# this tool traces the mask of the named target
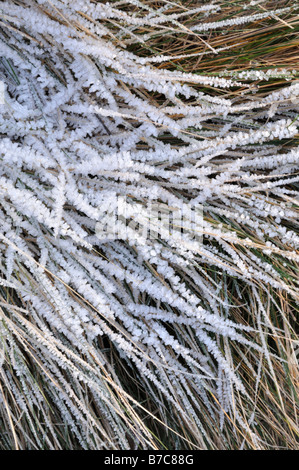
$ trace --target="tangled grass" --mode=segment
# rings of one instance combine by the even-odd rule
[[[298,449],[298,212],[299,153],[298,148],[298,3],[293,1],[182,1],[127,0],[111,2],[88,0],[9,0],[0,3],[0,76],[5,88],[0,113],[0,449]],[[96,237],[99,220],[115,211],[115,197],[126,197],[131,219],[142,225],[148,202],[153,200],[181,209],[193,203],[203,210],[202,242],[194,241],[189,232],[177,235],[158,229],[154,238],[146,239],[131,228],[126,239],[107,240]]]

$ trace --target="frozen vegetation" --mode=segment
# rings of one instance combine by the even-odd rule
[[[298,199],[299,161],[298,138],[299,85],[296,67],[287,59],[296,29],[296,2],[220,2],[141,1],[41,0],[12,0],[0,2],[0,274],[0,449],[245,449],[296,448],[298,434],[296,385],[298,380],[296,321],[298,303]],[[139,230],[148,215],[148,205],[154,202],[183,212],[192,206],[202,209],[203,220],[196,238],[191,230],[166,229],[158,222],[151,237]],[[259,33],[268,28],[274,63],[249,59],[251,32]],[[124,237],[99,236],[96,227],[110,221],[117,210]],[[234,65],[234,60],[244,53],[245,65]]]

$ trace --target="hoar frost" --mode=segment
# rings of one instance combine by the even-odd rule
[[[140,406],[123,390],[124,405],[117,398],[122,386],[106,356],[104,344],[114,348],[128,370],[135,370],[152,396],[163,397],[189,430],[198,429],[198,445],[205,445],[206,429],[198,417],[201,406],[206,406],[213,421],[221,414],[232,416],[241,430],[260,446],[254,426],[248,431],[243,417],[235,411],[235,398],[246,391],[228,346],[233,343],[248,353],[266,354],[262,331],[268,315],[257,299],[256,283],[298,298],[298,283],[286,281],[270,262],[273,255],[290,265],[290,277],[298,260],[298,234],[292,228],[297,220],[299,150],[283,145],[299,133],[297,127],[299,84],[286,72],[283,88],[252,99],[231,99],[218,90],[243,89],[245,98],[251,96],[251,81],[271,79],[271,74],[252,71],[236,73],[226,77],[190,74],[156,67],[155,62],[129,52],[108,26],[118,21],[129,35],[135,28],[179,23],[180,15],[154,12],[142,2],[132,1],[128,3],[144,8],[143,15],[130,14],[121,8],[121,2],[109,3],[74,0],[1,1],[1,16],[7,28],[0,31],[0,222],[1,272],[0,285],[13,291],[21,303],[22,311],[6,303],[6,313],[1,312],[0,364],[2,351],[7,350],[12,357],[12,368],[25,386],[22,394],[15,388],[16,402],[25,415],[31,407],[39,407],[45,426],[51,427],[46,410],[46,399],[28,373],[20,346],[30,350],[41,367],[61,416],[83,448],[130,448],[128,436],[145,448],[151,446],[152,436],[145,427],[139,436],[124,410]],[[188,230],[181,230],[181,219],[170,228],[158,223],[149,237],[137,230],[148,221],[147,207],[155,203],[184,212],[189,207],[201,208],[202,216],[195,238],[189,215]],[[251,289],[260,315],[256,330],[240,317],[238,322],[232,319],[230,301],[219,292],[228,278]],[[198,33],[266,18],[267,14],[251,15],[210,23],[208,15],[222,8],[212,3],[193,10],[203,15],[204,21],[191,27],[190,32]],[[128,211],[115,221],[117,230],[111,239],[104,228],[120,199]],[[84,386],[96,404],[98,414],[105,417],[110,425],[103,427],[80,393],[79,383]],[[164,97],[164,105],[158,106],[148,98],[152,93]],[[220,407],[210,404],[209,392],[216,397]],[[22,342],[16,339],[16,330],[24,332]],[[250,370],[259,381],[260,371]],[[272,71],[272,76],[280,77],[279,71]],[[280,15],[286,8],[272,11]],[[13,381],[8,371],[5,380]],[[243,301],[241,289],[236,295]]]

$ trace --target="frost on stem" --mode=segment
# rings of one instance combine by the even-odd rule
[[[207,22],[207,16],[221,8],[213,4],[180,14],[156,13],[143,3],[131,0],[130,4],[144,7],[143,15],[131,14],[120,7],[123,2],[107,3],[73,0],[1,2],[1,11],[9,28],[0,32],[1,61],[0,66],[0,206],[1,285],[14,291],[25,311],[7,307],[8,315],[1,310],[1,351],[5,349],[13,357],[14,372],[22,383],[22,394],[14,387],[14,395],[21,410],[30,417],[30,406],[40,408],[45,425],[52,428],[45,410],[46,400],[29,374],[21,349],[26,347],[16,333],[15,325],[33,347],[53,399],[61,415],[83,448],[129,448],[124,425],[144,448],[151,446],[151,435],[144,427],[138,440],[132,430],[132,423],[116,398],[121,383],[97,342],[106,337],[129,368],[136,370],[155,401],[167,400],[187,427],[198,429],[198,444],[207,432],[198,417],[203,403],[215,423],[223,411],[235,418],[243,431],[247,429],[242,416],[233,412],[238,392],[247,393],[230,352],[231,343],[253,355],[271,357],[265,350],[262,317],[258,317],[257,328],[232,319],[230,299],[222,297],[230,278],[256,295],[256,282],[266,291],[270,287],[298,297],[298,282],[288,282],[270,262],[274,258],[288,264],[290,277],[298,260],[298,236],[295,229],[299,154],[297,149],[282,145],[297,135],[298,87],[291,73],[249,71],[223,76],[204,76],[159,68],[123,47],[125,39],[118,39],[111,25],[118,21],[127,33],[137,27],[172,25],[177,28],[182,15],[202,13],[206,21],[189,29],[196,33],[266,18],[268,14],[250,15],[217,22]],[[157,231],[153,237],[140,236],[134,227],[145,222],[147,205],[158,201],[166,207],[183,209],[192,205],[203,207],[203,222],[198,235],[204,241],[200,244],[185,232],[178,240],[175,231]],[[127,227],[126,238],[107,239],[97,236],[96,225],[110,216],[118,199],[123,198],[128,206],[127,219],[117,220],[121,228]],[[250,80],[267,80],[273,77],[285,79],[286,83],[280,89],[251,100]],[[108,420],[107,428],[101,426],[81,395],[81,383],[88,389],[98,411]],[[246,99],[233,100],[215,90],[246,89]],[[222,412],[209,403],[208,390],[218,398]],[[156,94],[164,101],[158,107],[150,97]],[[259,382],[261,373],[259,368],[252,371]],[[252,419],[252,439],[258,444]],[[7,370],[5,379],[12,384],[13,379]],[[128,408],[134,399],[126,396]],[[246,301],[239,290],[240,303]],[[262,316],[267,314],[259,304]]]

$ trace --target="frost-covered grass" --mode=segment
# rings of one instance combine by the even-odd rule
[[[127,0],[111,2],[84,0],[8,0],[0,3],[0,79],[5,87],[0,112],[0,449],[298,449],[298,273],[298,192],[299,170],[298,130],[299,100],[298,61],[298,3],[293,1],[234,1],[230,2]],[[96,235],[96,223],[115,209],[116,196],[121,196],[142,217],[147,203],[154,200],[173,208],[194,205],[203,208],[202,244],[185,233],[179,238],[160,229],[154,237],[144,239],[132,230],[125,239],[99,239]]]

